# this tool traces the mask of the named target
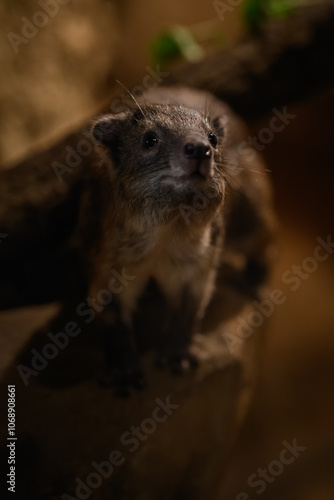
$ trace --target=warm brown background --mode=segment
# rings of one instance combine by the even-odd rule
[[[317,236],[324,238],[333,233],[333,174],[332,141],[334,102],[334,91],[328,91],[304,104],[287,108],[298,117],[262,152],[272,173],[279,227],[278,234],[280,257],[274,273],[271,286],[283,290],[287,297],[285,303],[279,306],[272,317],[264,353],[261,379],[252,410],[243,429],[236,452],[231,465],[231,481],[222,498],[235,499],[240,491],[248,492],[251,498],[258,498],[254,488],[247,488],[247,478],[260,467],[267,468],[268,464],[279,456],[283,440],[292,441],[295,437],[298,443],[308,448],[293,465],[287,466],[285,472],[259,497],[267,499],[331,500],[334,490],[334,323],[334,254],[325,262],[319,263],[318,269],[303,281],[297,291],[290,291],[288,285],[282,283],[282,274],[294,265],[301,265],[304,259],[313,256]],[[265,118],[259,127],[266,125]]]
[[[334,91],[327,90],[305,103],[287,107],[297,116],[284,131],[276,135],[263,152],[273,180],[278,220],[279,259],[270,287],[283,289],[287,297],[285,303],[278,306],[272,318],[263,355],[262,376],[252,410],[241,433],[228,473],[227,482],[218,495],[220,499],[233,500],[244,490],[252,499],[258,497],[254,489],[247,487],[248,476],[278,457],[284,440],[291,442],[294,438],[308,449],[260,496],[265,499],[331,500],[334,492],[334,391],[333,387],[334,337],[334,254],[293,292],[281,280],[282,274],[294,264],[300,265],[305,258],[312,256],[318,235],[324,239],[333,232],[333,135]],[[130,86],[144,78],[146,64],[150,62],[146,50],[148,39],[168,23],[192,24],[217,17],[210,0],[158,2],[148,0],[113,2],[105,0],[87,1],[71,0],[68,5],[60,6],[59,13],[15,56],[6,38],[7,31],[19,32],[22,16],[30,17],[40,8],[35,1],[13,3],[8,0],[1,3],[0,14],[2,21],[0,103],[1,107],[0,132],[1,160],[7,165],[67,131],[94,113],[107,98],[115,77]],[[240,9],[236,9],[220,26],[231,44],[241,33]],[[254,135],[269,123],[271,115],[251,127]]]

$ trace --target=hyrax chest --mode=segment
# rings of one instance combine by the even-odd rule
[[[211,231],[210,225],[199,235],[195,234],[191,235],[181,231],[173,226],[164,226],[150,232],[149,236],[145,233],[141,235],[133,235],[123,242],[122,250],[119,256],[128,273],[135,277],[129,286],[124,290],[119,298],[124,309],[133,312],[149,281],[153,279],[171,306],[178,304],[183,290],[187,287],[195,297],[200,297],[203,293],[211,276],[210,271],[214,266],[217,250],[210,245]]]

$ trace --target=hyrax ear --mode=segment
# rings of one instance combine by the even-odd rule
[[[123,128],[126,118],[126,113],[122,113],[114,115],[111,114],[105,115],[100,118],[93,124],[92,129],[92,134],[97,141],[110,147],[116,146],[118,141],[119,136]]]

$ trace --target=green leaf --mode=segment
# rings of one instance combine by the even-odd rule
[[[247,23],[251,29],[257,29],[265,19],[270,18],[275,18],[284,17],[288,15],[297,6],[293,0],[246,0],[244,11],[244,15]]]
[[[153,58],[154,62],[164,65],[169,62],[178,58],[183,57],[190,61],[196,61],[202,58],[204,54],[203,50],[196,41],[188,28],[181,26],[173,26],[167,31],[157,36],[150,44],[150,51]]]
[[[268,5],[268,10],[269,16],[274,17],[284,17],[291,12],[291,10],[295,7],[293,1],[289,0],[271,0]]]
[[[244,16],[247,23],[251,29],[256,29],[266,17],[266,11],[265,4],[264,0],[246,0],[244,8]]]

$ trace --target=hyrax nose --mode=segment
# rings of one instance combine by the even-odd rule
[[[185,137],[180,152],[181,152],[180,165],[184,174],[186,175],[199,174],[204,178],[210,177],[212,174],[212,150],[208,142],[207,142],[200,137],[192,136]]]
[[[201,160],[212,157],[211,156],[211,150],[210,146],[201,141],[197,141],[193,140],[194,141],[188,142],[184,145],[183,153],[186,158],[193,159]]]

